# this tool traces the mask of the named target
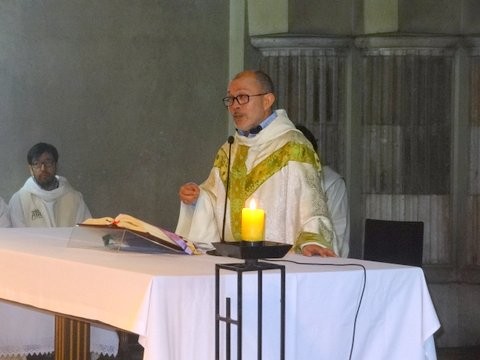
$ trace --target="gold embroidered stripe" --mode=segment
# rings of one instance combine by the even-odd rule
[[[272,176],[279,171],[291,161],[307,163],[319,169],[319,160],[315,152],[308,146],[304,144],[292,142],[288,142],[258,164],[247,174],[246,161],[248,155],[249,147],[244,145],[238,145],[236,155],[234,161],[231,167],[230,178],[230,188],[228,196],[230,200],[230,211],[232,232],[236,240],[241,240],[240,229],[241,231],[241,210],[245,205],[245,201],[267,180]],[[214,166],[218,168],[222,183],[226,186],[228,159],[226,152],[222,148],[218,153],[215,160]]]
[[[295,242],[294,248],[294,252],[301,253],[301,248],[303,244],[310,243],[315,243],[323,245],[325,248],[332,249],[332,244],[327,241],[324,238],[321,234],[314,233],[308,232],[301,232]]]

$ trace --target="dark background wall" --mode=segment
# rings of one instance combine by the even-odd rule
[[[170,228],[175,226],[178,213],[177,188],[187,180],[200,181],[207,176],[216,149],[224,139],[228,125],[227,114],[221,102],[228,80],[228,2],[220,0],[132,1],[52,1],[0,1],[0,167],[1,171],[0,194],[6,201],[24,182],[27,176],[26,153],[35,142],[44,141],[54,144],[60,152],[59,174],[66,176],[75,188],[81,191],[94,216],[114,216],[122,211]]]

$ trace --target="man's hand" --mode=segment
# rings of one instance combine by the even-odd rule
[[[199,196],[200,192],[200,188],[196,183],[190,182],[185,184],[180,187],[179,194],[180,200],[184,203],[188,205],[193,204],[196,202]]]
[[[305,245],[302,249],[302,254],[306,256],[309,256],[318,255],[322,257],[334,257],[338,256],[332,250],[318,245],[310,244],[309,245]]]

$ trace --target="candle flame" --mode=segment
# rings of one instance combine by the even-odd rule
[[[256,208],[256,203],[255,199],[251,199],[250,202],[250,209],[255,210]]]

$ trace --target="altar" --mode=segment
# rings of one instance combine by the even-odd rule
[[[68,315],[139,334],[139,343],[144,346],[144,360],[212,360],[215,352],[215,264],[237,262],[242,260],[206,255],[149,254],[118,252],[105,249],[87,249],[68,246],[72,228],[37,229],[31,228],[0,229],[0,298],[38,308],[52,313]],[[440,325],[428,291],[422,269],[413,267],[364,261],[352,259],[307,257],[289,253],[281,263],[286,269],[286,321],[285,348],[286,360],[327,359],[348,359],[351,352],[353,359],[423,360],[436,358],[433,337]],[[278,332],[279,322],[278,275],[266,273],[264,277],[264,326],[262,359],[278,359]],[[244,294],[242,299],[245,317],[244,321],[243,352],[245,359],[255,359],[256,341],[256,276],[246,274],[244,282]],[[222,274],[222,298],[230,298],[236,303],[236,275]]]

